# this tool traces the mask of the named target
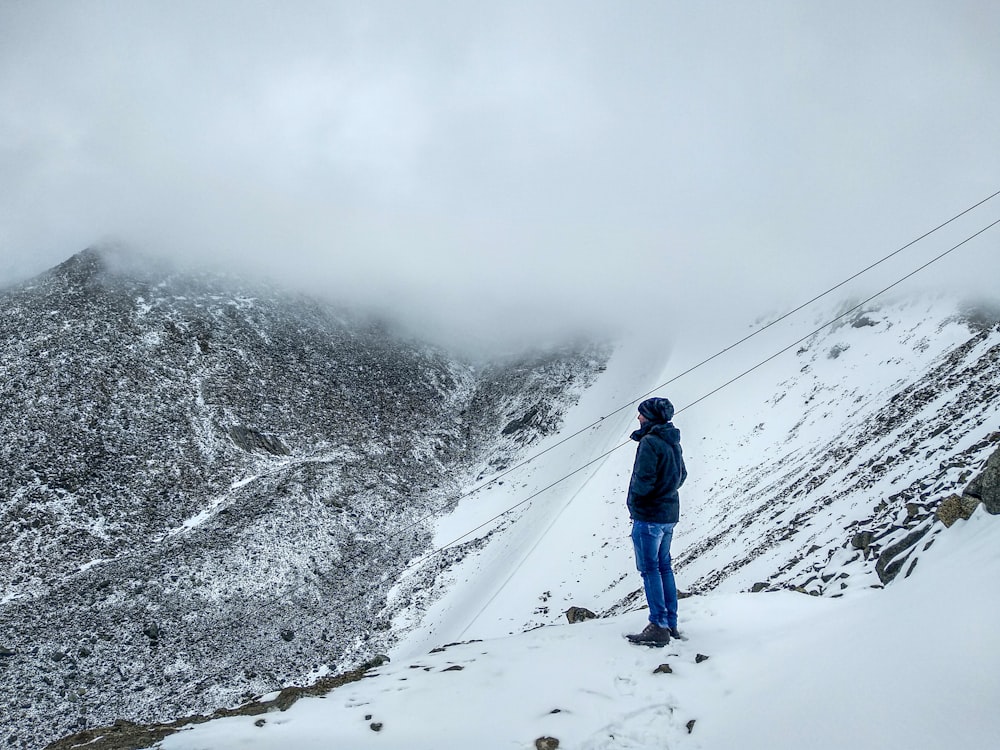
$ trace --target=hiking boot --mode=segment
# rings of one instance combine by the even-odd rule
[[[683,638],[680,632],[677,627],[670,627],[669,630],[671,638],[679,640]]]
[[[641,633],[626,635],[627,639],[631,642],[637,644],[656,646],[663,646],[669,643],[671,635],[670,630],[659,626],[653,623],[649,623]]]

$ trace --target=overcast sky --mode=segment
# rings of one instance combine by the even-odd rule
[[[712,310],[747,316],[809,297],[1000,188],[1000,3],[990,0],[647,2],[185,2],[0,0],[0,282],[31,276],[96,242],[117,238],[149,251],[275,277],[316,290],[389,302],[414,321],[457,320],[466,331],[498,325],[536,332],[558,322],[661,320],[668,329],[689,327]],[[1000,226],[937,267],[924,283],[993,287],[1000,276]],[[871,289],[936,254],[1000,216],[1000,197],[865,282]]]

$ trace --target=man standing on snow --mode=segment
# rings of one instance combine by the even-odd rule
[[[679,519],[679,488],[687,477],[680,444],[680,431],[671,424],[675,409],[667,398],[649,398],[638,405],[638,419],[641,427],[630,435],[639,444],[628,492],[627,504],[632,521],[632,537],[637,567],[643,578],[645,595],[649,608],[649,623],[641,633],[626,636],[633,643],[658,646],[668,644],[671,637],[679,637],[677,626],[677,591],[671,563],[670,546],[674,527]]]

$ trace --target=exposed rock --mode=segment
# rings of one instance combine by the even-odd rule
[[[951,527],[959,519],[968,520],[981,502],[978,498],[965,495],[952,494],[940,502],[935,513],[935,518],[947,527]]]
[[[876,565],[876,572],[883,584],[887,584],[894,579],[909,555],[909,553],[900,557],[901,553],[909,550],[930,531],[931,525],[927,524],[909,533],[901,540],[886,548],[879,556]]]
[[[688,733],[691,734],[696,723],[696,720],[693,719],[688,721],[685,725]]]
[[[432,654],[437,653],[441,653],[454,646],[465,645],[481,642],[481,639],[474,639],[466,641],[449,643],[432,649],[428,652]],[[384,657],[388,661],[388,657]]]
[[[464,666],[460,665],[452,665],[440,671],[445,672],[460,671],[464,670]]]
[[[337,687],[361,680],[367,675],[368,666],[364,665],[356,670],[322,678],[309,687],[290,687],[283,690],[276,699],[270,701],[252,700],[237,707],[218,709],[211,714],[201,714],[182,717],[167,723],[155,723],[143,725],[119,719],[109,726],[95,726],[65,737],[48,745],[45,750],[75,750],[83,746],[97,750],[126,750],[148,747],[170,735],[194,725],[220,718],[235,716],[249,717],[269,713],[275,710],[284,711],[299,698],[309,696],[324,696]],[[33,742],[29,747],[36,748],[38,742]],[[368,715],[365,720],[370,721],[372,716]]]
[[[142,633],[152,640],[158,640],[161,634],[160,626],[156,623],[148,623],[143,629]]]
[[[987,511],[993,515],[1000,514],[1000,448],[990,456],[982,473],[975,477],[965,491],[965,495],[981,500]]]
[[[384,726],[382,722],[372,722],[370,725],[370,729],[375,732],[380,732]]]
[[[536,739],[534,743],[536,750],[557,750],[560,744],[559,739],[552,737],[544,736]]]
[[[757,582],[750,588],[751,593],[757,593],[765,591],[770,585],[766,582]]]
[[[525,429],[537,423],[539,419],[540,406],[536,405],[531,408],[522,416],[509,422],[503,429],[501,434],[506,436]]]
[[[652,674],[672,674],[673,671],[670,665],[666,663],[658,665],[654,670]]]
[[[290,451],[277,436],[265,434],[253,429],[243,426],[235,426],[228,429],[235,444],[249,453],[257,449],[261,449],[272,455],[289,455]]]
[[[293,640],[295,635],[294,631],[288,628],[280,630],[280,636],[284,641],[289,642]]]
[[[572,606],[565,612],[568,622],[572,624],[587,621],[585,620],[596,619],[597,615],[588,609],[582,607]]]
[[[702,654],[698,653],[700,654],[697,654],[695,659],[696,663],[701,663],[708,660],[710,657],[706,655]]]
[[[866,553],[873,540],[874,536],[873,531],[862,531],[854,535],[851,540],[851,544],[854,549],[860,550]]]

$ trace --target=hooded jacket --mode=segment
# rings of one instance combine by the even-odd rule
[[[628,493],[627,504],[631,519],[653,523],[677,523],[680,507],[678,489],[687,477],[680,444],[680,431],[669,422],[659,423],[648,422],[640,429],[632,433],[631,438],[639,443]]]

